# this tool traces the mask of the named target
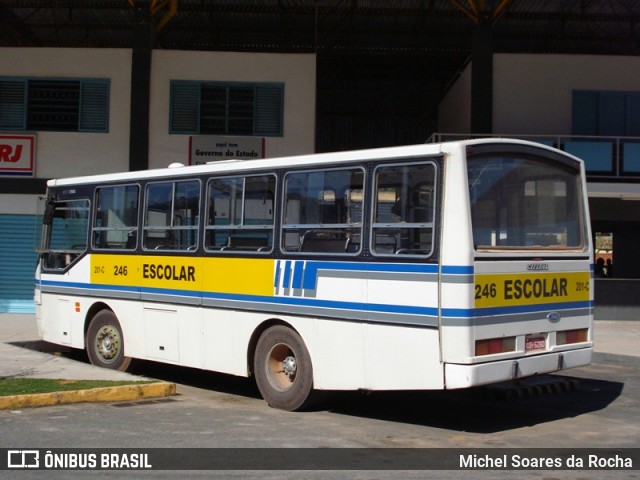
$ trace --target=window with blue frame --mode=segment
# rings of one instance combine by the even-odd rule
[[[201,134],[251,136],[283,136],[283,117],[284,85],[277,83],[253,83],[189,81],[173,80],[170,85],[170,134]]]
[[[585,160],[587,173],[611,175],[616,173],[636,175],[640,172],[640,105],[640,92],[575,90],[572,99],[572,127],[573,135],[586,137],[565,142],[564,150]],[[617,141],[612,137],[621,137]]]
[[[110,83],[108,79],[61,79],[2,77],[0,81],[0,130],[13,131],[52,131],[75,132],[108,132],[109,122],[109,103]]]
[[[573,92],[572,116],[573,134],[589,136],[640,136],[640,92],[603,91],[577,90]]]

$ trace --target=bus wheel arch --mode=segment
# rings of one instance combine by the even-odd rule
[[[309,352],[302,338],[294,328],[283,322],[274,321],[262,326],[252,340],[256,342],[251,350],[253,357],[251,364],[258,389],[267,403],[274,408],[291,411],[300,410],[310,406],[315,397],[313,378],[313,368]]]
[[[115,313],[105,305],[101,305],[105,308],[100,308],[100,305],[93,305],[87,317],[88,320],[85,329],[85,347],[90,363],[97,366],[122,371],[126,371],[131,363],[131,357],[124,356],[124,336],[122,328]]]
[[[277,325],[281,325],[293,329],[293,327],[288,323],[277,318],[273,318],[265,321],[256,327],[252,334],[247,347],[247,370],[249,376],[255,376],[255,353],[257,344],[262,334],[268,329]]]
[[[96,314],[102,310],[112,310],[106,303],[102,302],[97,302],[93,304],[88,310],[85,317],[84,328],[84,337],[86,342],[88,329],[92,319],[94,318]]]

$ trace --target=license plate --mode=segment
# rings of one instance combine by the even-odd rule
[[[526,337],[525,342],[525,349],[528,353],[528,351],[546,350],[546,340],[544,336],[529,336],[531,337]]]

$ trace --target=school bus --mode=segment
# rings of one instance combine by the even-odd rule
[[[92,364],[124,371],[133,357],[254,378],[268,404],[287,411],[305,408],[323,390],[407,390],[464,388],[587,365],[591,361],[593,345],[593,254],[583,161],[558,150],[526,141],[488,139],[256,160],[221,161],[203,165],[49,180],[35,293],[40,334],[47,341],[86,350]]]

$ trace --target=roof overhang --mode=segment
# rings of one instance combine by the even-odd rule
[[[640,184],[620,183],[587,182],[588,198],[605,198],[635,201],[640,201]]]

